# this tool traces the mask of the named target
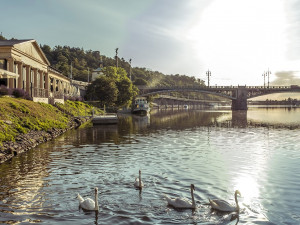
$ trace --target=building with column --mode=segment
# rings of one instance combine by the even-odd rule
[[[63,102],[64,96],[72,96],[79,97],[80,93],[78,86],[72,85],[72,80],[65,76],[60,72],[51,66],[44,53],[35,40],[32,39],[28,40],[0,40],[0,85],[3,85],[9,88],[15,88],[22,89],[35,101],[39,101],[48,102],[50,97],[58,100],[57,101]]]

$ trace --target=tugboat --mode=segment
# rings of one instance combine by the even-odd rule
[[[137,97],[134,102],[132,109],[132,113],[135,114],[148,114],[150,112],[150,108],[148,103],[146,97]]]

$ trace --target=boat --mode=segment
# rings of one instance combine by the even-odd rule
[[[135,114],[148,114],[150,112],[150,108],[148,103],[146,97],[137,97],[134,102],[132,109],[132,113]]]
[[[107,114],[95,116],[92,119],[92,120],[93,125],[98,125],[103,124],[101,125],[108,124],[117,124],[118,122],[118,118],[117,114],[113,113],[115,114]]]

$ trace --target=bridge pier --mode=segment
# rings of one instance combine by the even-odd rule
[[[238,87],[238,89],[236,91],[236,99],[234,99],[232,100],[232,104],[231,109],[234,110],[246,110],[248,109],[247,105],[247,101],[248,89],[247,91],[246,87]]]

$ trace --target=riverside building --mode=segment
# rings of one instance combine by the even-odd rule
[[[27,40],[0,40],[0,85],[3,85],[9,88],[16,88],[24,90],[34,101],[49,103],[49,99],[53,98],[55,102],[59,102],[64,103],[64,96],[73,97],[78,97],[83,95],[87,83],[74,81],[64,75],[59,71],[52,67],[36,41],[32,39]]]

